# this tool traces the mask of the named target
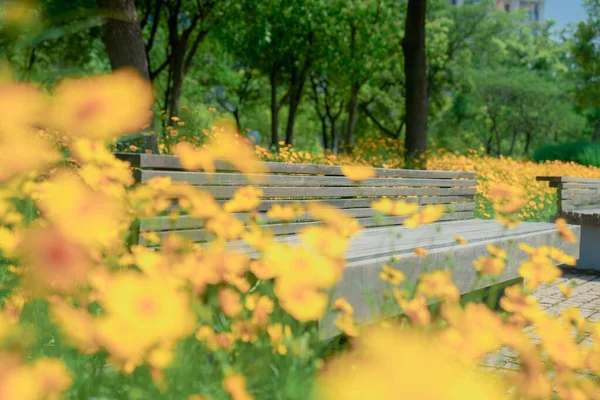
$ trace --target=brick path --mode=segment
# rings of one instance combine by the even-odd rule
[[[570,307],[577,307],[580,311],[581,316],[592,322],[600,321],[600,273],[596,273],[565,268],[563,271],[563,276],[551,285],[541,285],[534,293],[542,309],[546,310],[549,315],[558,315],[561,311]],[[513,370],[519,368],[517,353],[511,349],[506,348],[486,357],[483,363],[485,369],[493,370],[501,372],[503,370]],[[558,282],[566,285],[572,282],[575,283],[570,297],[563,296],[557,286]],[[525,330],[531,333],[533,342],[540,340],[530,327]]]

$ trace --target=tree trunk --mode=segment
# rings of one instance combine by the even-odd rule
[[[594,129],[592,137],[592,142],[597,142],[598,139],[600,134],[600,120],[599,120],[595,123],[594,128]]]
[[[171,118],[178,115],[180,104],[180,99],[185,75],[184,62],[186,43],[181,41],[172,49],[173,53],[171,64],[171,91],[169,105],[169,124],[173,123]]]
[[[425,41],[426,0],[409,0],[406,21],[405,35],[402,41],[402,45],[404,56],[406,84],[406,141],[405,145],[407,161],[417,167],[422,166],[420,156],[425,152],[427,144],[427,118],[428,114],[427,99],[427,87]]]
[[[357,115],[358,102],[359,84],[353,83],[351,86],[351,90],[350,99],[348,105],[348,123],[346,128],[345,146],[347,147],[346,152],[351,153],[353,148],[355,132]]]
[[[271,144],[277,149],[279,145],[278,130],[278,124],[279,106],[277,96],[277,92],[279,72],[278,68],[273,68],[270,75],[271,95]]]
[[[106,21],[103,27],[103,38],[109,57],[112,69],[114,70],[122,67],[131,67],[137,70],[143,78],[150,80],[148,64],[144,41],[138,20],[136,8],[134,0],[98,0],[98,5],[107,12]],[[156,135],[151,135],[145,134],[145,141],[146,149],[150,150],[155,153],[158,153],[158,149]],[[152,120],[152,125],[149,130],[153,130],[154,125]]]

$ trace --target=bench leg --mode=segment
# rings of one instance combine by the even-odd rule
[[[600,226],[586,225],[582,225],[581,228],[580,251],[580,256],[577,265],[578,269],[600,270]]]

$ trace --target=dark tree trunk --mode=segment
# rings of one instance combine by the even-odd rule
[[[106,22],[103,27],[103,38],[109,57],[112,70],[124,67],[131,67],[135,69],[146,79],[150,79],[148,64],[144,41],[138,20],[136,8],[134,0],[98,0],[98,6],[106,11]],[[146,135],[145,140],[146,149],[150,150],[155,153],[159,153],[156,139],[156,135]],[[153,130],[153,123],[150,129]]]
[[[529,148],[531,143],[531,139],[532,137],[531,132],[527,132],[526,135],[526,141],[524,150],[526,154],[527,153],[529,152]]]
[[[353,83],[351,87],[350,99],[348,105],[348,122],[346,132],[345,143],[347,153],[351,153],[353,148],[355,132],[357,115],[358,102],[359,84]]]
[[[405,35],[402,41],[402,45],[404,56],[406,84],[406,144],[405,142],[407,160],[419,167],[420,156],[425,152],[427,144],[427,118],[428,114],[427,99],[427,87],[425,41],[426,0],[409,0],[406,21]]]
[[[599,120],[595,123],[594,128],[594,129],[592,137],[592,142],[597,142],[598,139],[600,135],[600,120]]]
[[[293,145],[293,135],[294,125],[297,114],[298,109],[301,102],[304,86],[306,79],[306,73],[309,66],[305,66],[305,68],[297,77],[295,73],[293,74],[294,78],[292,81],[292,90],[290,93],[289,108],[288,119],[286,129],[286,144]]]
[[[239,110],[236,106],[233,112],[232,110],[232,113],[234,117],[238,131],[241,133],[242,132],[241,127],[240,117],[239,112]]]
[[[277,68],[273,68],[270,75],[271,95],[271,144],[277,149],[279,145],[278,130],[279,121],[278,123],[279,110],[280,108],[278,103],[277,94],[277,90],[279,78],[279,71]]]
[[[518,132],[515,128],[513,131],[513,135],[511,139],[511,142],[508,154],[510,156],[512,156],[516,144],[516,140],[518,135]],[[529,135],[527,135],[527,141],[529,141]],[[527,146],[528,148],[528,145]]]
[[[344,143],[344,151],[351,154],[354,140],[358,102],[358,94],[359,86],[357,82],[357,77],[353,75],[349,100],[347,105],[348,107],[348,117],[345,134]],[[356,38],[357,30],[356,25],[350,23],[350,47],[351,57],[353,60],[356,50]]]
[[[185,75],[184,64],[185,50],[186,46],[185,42],[180,42],[172,49],[173,53],[171,63],[171,85],[170,90],[171,90],[169,106],[169,124],[173,124],[171,118],[178,115],[178,113],[180,106],[180,99]]]

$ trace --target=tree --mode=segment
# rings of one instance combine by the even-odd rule
[[[288,104],[288,115],[285,142],[292,145],[295,122],[307,79],[316,57],[316,51],[323,28],[323,0],[304,0],[290,1],[268,0],[243,0],[235,3],[231,8],[231,13],[226,24],[221,25],[221,37],[244,66],[261,71],[270,81],[271,144],[277,147],[279,140],[279,117],[282,107]]]
[[[144,42],[137,16],[137,11],[135,5],[134,0],[98,0],[98,6],[105,11],[106,21],[103,28],[103,38],[109,57],[111,66],[113,70],[123,67],[131,67],[137,70],[141,76],[150,81],[150,75]],[[145,138],[146,148],[158,154],[158,149],[156,135],[145,134]]]
[[[572,60],[574,64],[573,76],[577,81],[576,98],[578,106],[587,114],[593,125],[593,132],[591,140],[595,143],[600,137],[600,0],[586,0],[584,3],[588,16],[588,20],[579,23],[575,32],[571,49],[573,56]]]
[[[418,159],[425,152],[427,145],[427,119],[428,115],[427,94],[426,59],[425,48],[425,25],[427,5],[427,0],[409,0],[406,18],[405,35],[402,41],[402,46],[405,60],[406,94],[406,157],[411,163],[415,162],[418,166]]]
[[[221,11],[227,7],[228,2],[224,0],[198,0],[193,2],[180,0],[147,0],[142,8],[143,16],[140,22],[142,28],[146,33],[145,50],[150,60],[159,58],[160,62],[150,62],[150,79],[155,80],[165,71],[166,77],[164,84],[164,100],[163,108],[167,110],[167,115],[171,124],[172,118],[178,115],[184,80],[191,69],[200,45],[218,22],[222,16]],[[162,49],[156,49],[156,45],[159,41],[165,44]],[[159,35],[163,36],[157,41]]]

